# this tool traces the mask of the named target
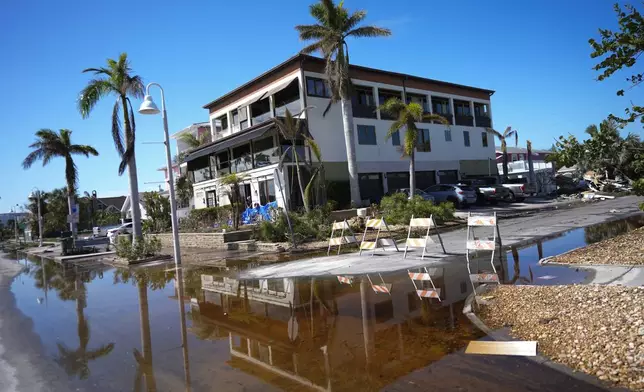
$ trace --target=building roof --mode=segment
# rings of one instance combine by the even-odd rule
[[[527,148],[517,147],[507,147],[506,149],[508,154],[527,153]],[[550,150],[536,149],[532,149],[532,154],[538,153],[545,154],[549,154],[554,153]],[[497,153],[502,153],[502,152],[499,147],[496,150]]]
[[[197,123],[194,123],[178,131],[171,135],[170,136],[171,138],[175,138],[175,139],[182,134],[188,132],[192,132],[202,127],[206,127],[210,128],[210,123],[208,122],[201,122]]]
[[[243,90],[257,84],[272,75],[290,67],[297,63],[310,62],[319,63],[323,65],[325,61],[321,58],[303,54],[298,54],[265,72],[246,83],[240,86],[212,101],[203,106],[204,109],[208,109],[233,96]],[[494,90],[485,89],[436,80],[412,75],[366,67],[352,64],[350,67],[350,72],[357,71],[363,71],[382,74],[390,76],[399,77],[406,80],[419,80],[445,86],[461,88],[485,93],[490,95],[494,94]]]
[[[98,197],[97,200],[101,203],[107,207],[112,206],[116,207],[119,211],[121,209],[126,199],[126,196],[119,196],[117,197]]]

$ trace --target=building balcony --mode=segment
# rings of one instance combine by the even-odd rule
[[[476,125],[477,127],[481,127],[490,128],[491,126],[491,118],[487,116],[477,116],[475,117],[476,121]]]
[[[272,117],[271,113],[270,111],[256,116],[252,118],[252,125],[256,125],[262,123],[271,119]]]
[[[284,117],[287,109],[288,109],[291,114],[294,115],[299,114],[302,110],[299,99],[297,100],[296,100],[281,106],[275,108],[275,115],[279,117]]]
[[[194,170],[194,183],[197,183],[214,179],[211,172],[210,167],[205,167],[207,168],[197,169],[199,170]]]
[[[353,116],[361,118],[370,118],[374,119],[377,118],[376,106],[372,105],[354,104],[352,106]],[[382,115],[385,113],[381,113],[381,119]]]
[[[444,117],[448,122],[451,125],[453,125],[453,121],[452,114],[448,112],[435,112],[434,114],[440,115]],[[441,123],[437,121],[433,121],[434,124],[439,124]]]
[[[474,124],[473,119],[474,121],[474,117],[470,115],[455,115],[455,125],[468,126],[473,126]]]

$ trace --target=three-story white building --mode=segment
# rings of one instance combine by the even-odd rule
[[[301,200],[288,153],[283,171],[275,171],[288,143],[275,129],[273,118],[283,116],[287,108],[292,113],[300,113],[304,107],[310,108],[301,114],[305,130],[320,146],[330,198],[344,205],[349,200],[347,163],[340,104],[331,104],[324,74],[324,61],[317,57],[297,55],[254,79],[204,106],[209,112],[213,141],[191,152],[185,159],[194,184],[196,208],[227,204],[227,198],[218,185],[218,178],[229,173],[240,173],[245,179],[242,188],[243,197],[261,205],[276,199],[280,205],[299,205]],[[392,72],[351,65],[350,71],[353,87],[353,118],[361,194],[363,199],[376,203],[384,194],[409,186],[408,159],[401,156],[400,145],[403,135],[385,138],[393,119],[376,108],[390,98],[395,97],[422,104],[427,113],[440,113],[451,122],[449,126],[427,122],[417,123],[420,132],[416,158],[416,183],[420,190],[437,183],[453,183],[463,176],[496,175],[494,138],[484,130],[492,125],[490,98],[494,91]],[[302,139],[297,150],[309,163],[312,158]],[[276,174],[285,196],[276,185]]]

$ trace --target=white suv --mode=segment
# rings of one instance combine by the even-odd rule
[[[117,238],[119,234],[131,234],[133,231],[132,226],[132,222],[130,222],[122,225],[116,228],[111,229],[107,231],[107,237],[109,240],[111,244],[115,244]]]

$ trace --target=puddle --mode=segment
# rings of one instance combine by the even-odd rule
[[[355,277],[351,284],[340,283],[337,277],[276,279],[240,282],[234,279],[235,269],[242,266],[194,267],[177,271],[169,265],[120,269],[99,265],[63,265],[34,258],[20,260],[28,268],[13,281],[11,288],[17,309],[29,320],[22,322],[24,333],[2,338],[32,347],[35,353],[32,363],[46,384],[62,378],[67,384],[61,390],[119,391],[130,390],[259,390],[320,391],[405,390],[412,385],[421,390],[434,389],[432,382],[450,376],[448,384],[466,388],[484,380],[489,390],[511,390],[502,368],[491,368],[478,357],[464,357],[461,351],[469,341],[484,337],[462,314],[463,300],[473,291],[464,264],[431,269],[434,284],[441,290],[441,299],[419,299],[406,271]],[[536,264],[539,259],[641,226],[641,221],[623,221],[596,228],[575,230],[502,255],[495,261],[504,281],[519,284],[555,284],[584,281],[585,273],[561,267],[541,267]],[[376,292],[372,285],[388,287],[390,294]]]
[[[585,271],[561,266],[542,266],[538,264],[539,260],[545,257],[554,256],[576,248],[608,239],[635,229],[644,226],[644,218],[637,216],[631,218],[609,222],[573,230],[542,240],[523,248],[513,248],[507,255],[507,274],[506,283],[543,285],[544,284],[561,284],[582,283],[589,273]]]

